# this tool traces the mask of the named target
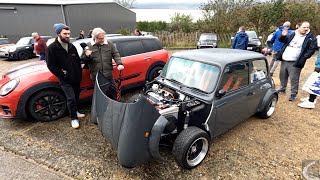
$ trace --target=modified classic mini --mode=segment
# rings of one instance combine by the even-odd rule
[[[97,124],[103,135],[117,151],[118,159],[121,165],[125,167],[133,167],[154,159],[159,160],[163,159],[159,152],[159,147],[164,141],[172,144],[172,153],[178,165],[187,169],[196,168],[204,159],[208,152],[211,139],[222,134],[253,115],[263,118],[268,118],[274,113],[278,97],[273,81],[270,77],[266,58],[262,54],[243,50],[223,49],[202,49],[185,51],[174,53],[159,75],[154,81],[147,83],[143,93],[133,97],[128,102],[124,103],[111,100],[105,94],[107,82],[102,74],[98,73],[96,80],[91,113],[91,121]]]

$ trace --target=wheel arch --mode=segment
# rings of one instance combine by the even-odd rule
[[[61,87],[58,82],[44,82],[35,85],[29,88],[24,92],[23,93],[19,100],[18,105],[17,111],[16,115],[23,118],[27,118],[29,115],[27,109],[27,105],[31,98],[37,93],[43,90],[53,89],[56,90],[63,92],[63,91],[61,88]]]
[[[266,93],[261,102],[259,106],[258,107],[257,112],[262,112],[264,108],[268,102],[269,99],[273,94],[276,95],[276,96],[278,100],[278,92],[277,94],[276,90],[272,89],[269,89]]]

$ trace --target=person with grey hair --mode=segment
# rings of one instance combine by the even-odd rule
[[[273,45],[272,52],[272,59],[270,63],[270,75],[273,76],[273,74],[277,67],[278,67],[279,61],[277,60],[279,52],[280,52],[283,46],[283,43],[279,41],[279,37],[281,36],[283,29],[288,29],[288,33],[291,34],[291,30],[290,29],[291,23],[289,21],[285,21],[282,26],[279,26],[279,27],[274,34],[270,41]]]
[[[105,40],[106,32],[101,28],[98,27],[93,29],[92,34],[93,42],[88,43],[88,48],[86,49],[81,57],[84,62],[88,63],[90,71],[90,76],[92,80],[95,80],[96,75],[99,70],[108,80],[110,85],[107,92],[105,92],[108,97],[115,100],[116,99],[117,89],[113,78],[112,69],[113,71],[112,59],[114,59],[117,65],[117,69],[120,71],[124,69],[119,52],[111,41]]]
[[[305,21],[299,26],[297,30],[290,34],[289,33],[287,28],[283,29],[282,34],[279,38],[280,42],[284,43],[282,50],[279,53],[278,60],[281,60],[280,75],[280,88],[277,93],[285,93],[288,80],[290,77],[291,89],[291,94],[288,101],[292,101],[296,100],[298,92],[299,82],[301,71],[305,64],[307,60],[314,54],[317,49],[317,41],[313,34],[310,31],[310,23]]]
[[[39,55],[39,60],[45,60],[45,55],[47,46],[45,40],[41,38],[37,32],[34,32],[31,34],[34,39],[34,44],[33,49],[34,47],[33,53]]]

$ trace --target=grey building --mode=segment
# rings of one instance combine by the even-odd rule
[[[136,14],[130,10],[114,2],[104,2],[97,0],[83,2],[79,1],[75,2],[68,1],[52,2],[45,3],[45,2],[36,3],[20,2],[0,2],[0,34],[8,37],[11,41],[15,42],[20,38],[24,36],[31,36],[31,33],[36,31],[41,35],[50,35],[55,37],[56,35],[53,29],[53,24],[58,23],[64,23],[71,27],[71,37],[77,37],[80,30],[84,30],[86,36],[90,29],[97,27],[101,27],[108,33],[118,33],[119,29],[122,28],[134,29],[136,22]]]

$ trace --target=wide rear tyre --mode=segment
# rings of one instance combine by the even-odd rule
[[[67,110],[66,103],[66,99],[62,92],[54,90],[44,90],[34,95],[30,100],[27,105],[29,114],[31,115],[31,117],[39,121],[52,121],[60,118],[65,114]]]
[[[270,118],[275,111],[276,106],[278,98],[277,97],[275,94],[272,94],[265,105],[265,106],[261,112],[257,113],[257,116],[264,119]]]
[[[175,160],[180,167],[187,169],[192,169],[196,167],[203,161],[207,154],[209,150],[209,136],[206,132],[201,129],[197,127],[188,127],[188,128],[182,131],[178,136],[175,141],[173,145],[172,153],[175,159]]]

